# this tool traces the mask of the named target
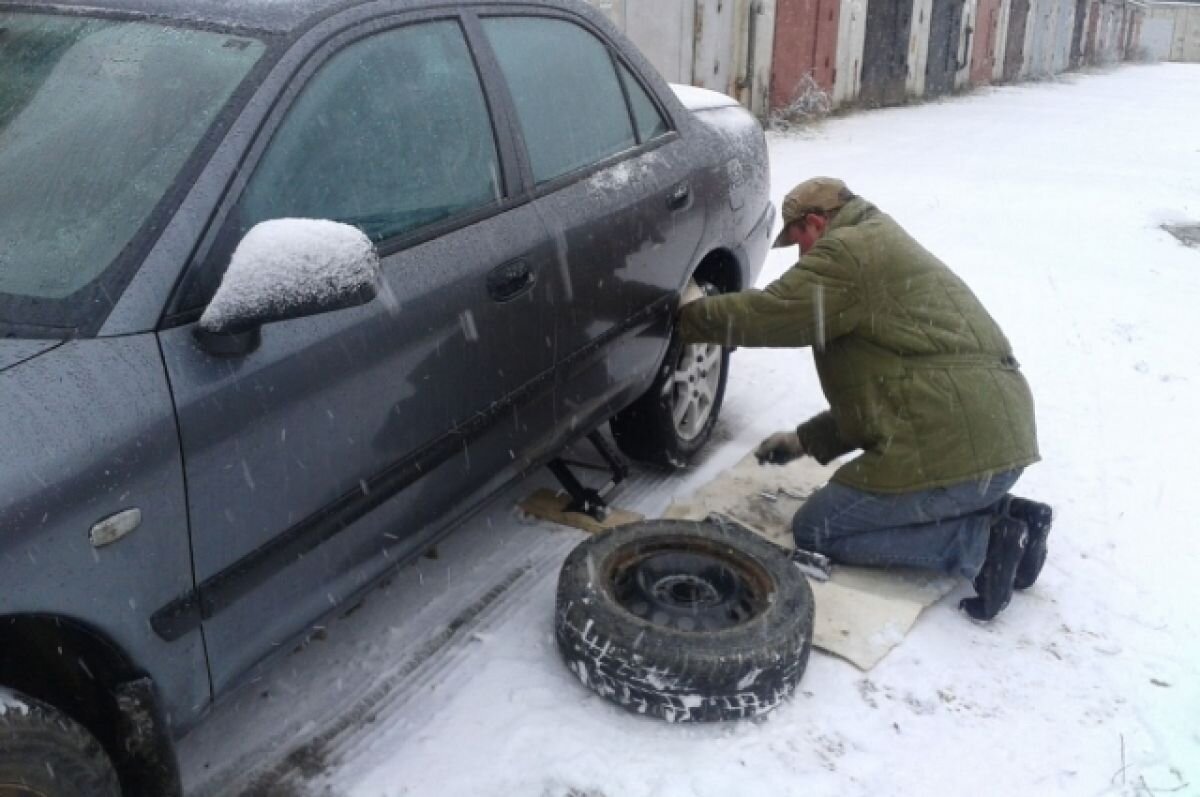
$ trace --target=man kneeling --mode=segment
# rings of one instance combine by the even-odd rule
[[[852,451],[862,451],[806,502],[792,522],[797,546],[851,565],[920,567],[964,576],[973,581],[978,596],[962,601],[962,609],[974,619],[990,620],[1008,604],[1013,591],[1033,585],[1044,563],[1052,515],[1050,507],[1009,494],[1024,468],[1039,460],[1032,395],[1004,334],[965,283],[886,215],[834,178],[813,178],[794,188],[782,204],[784,228],[773,246],[799,245],[802,258],[768,288],[696,299],[680,309],[679,330],[685,342],[755,347],[812,347],[821,385],[831,408],[793,430],[771,435],[755,452],[762,463],[783,463],[808,454],[824,464]]]

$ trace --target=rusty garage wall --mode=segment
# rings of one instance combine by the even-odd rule
[[[1012,0],[1001,0],[1000,11],[1000,16],[997,23],[994,42],[993,69],[990,82],[997,83],[1003,81],[1003,74],[1004,58],[1006,50],[1008,29],[1012,6]]]
[[[974,85],[985,85],[993,82],[997,55],[999,33],[1002,17],[1002,0],[978,0],[971,59],[970,82]]]
[[[785,109],[816,90],[831,95],[834,91],[841,0],[777,0],[775,12],[774,56],[771,74],[770,105],[773,110]]]
[[[817,98],[833,107],[855,104],[870,107],[897,105],[913,99],[937,97],[975,85],[1050,77],[1070,69],[1133,58],[1143,51],[1174,60],[1200,60],[1200,4],[1173,2],[1146,5],[1138,0],[591,0],[616,22],[669,81],[710,88],[734,96],[761,117],[787,108],[800,97]]]

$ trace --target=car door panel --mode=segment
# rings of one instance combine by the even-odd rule
[[[538,325],[537,294],[503,305],[480,302],[492,263],[505,257],[504,249],[480,250],[447,237],[389,259],[383,267],[396,303],[390,307],[378,300],[367,307],[266,326],[259,349],[238,361],[214,358],[195,344],[190,324],[161,334],[162,344],[175,395],[185,457],[197,579],[210,617],[205,623],[214,683],[219,687],[266,651],[250,640],[282,641],[366,582],[391,558],[402,558],[443,511],[514,460],[543,422],[525,415],[523,425],[492,418],[496,434],[480,447],[461,428],[505,399],[504,380],[493,366],[514,349],[546,350]],[[516,229],[540,230],[529,208],[495,217],[490,226],[503,228],[512,254],[528,252]],[[514,378],[530,376],[514,367]]]
[[[249,665],[360,587],[392,560],[413,552],[446,512],[520,457],[541,421],[501,422],[501,412],[520,413],[510,403],[553,366],[545,313],[556,280],[544,268],[554,252],[533,206],[507,207],[501,199],[466,214],[468,224],[416,244],[403,244],[407,223],[421,224],[420,206],[379,207],[389,199],[387,148],[371,150],[370,129],[386,129],[394,99],[377,99],[362,87],[331,86],[313,94],[345,101],[351,88],[362,92],[350,122],[363,138],[347,151],[330,152],[346,138],[345,134],[322,146],[307,126],[290,139],[277,133],[228,224],[234,235],[262,217],[308,215],[329,206],[378,236],[399,228],[401,244],[382,243],[384,284],[380,297],[365,307],[266,325],[258,349],[241,358],[215,358],[195,343],[190,324],[160,334],[177,406],[188,484],[196,573],[214,686],[219,690]],[[425,193],[395,189],[397,197],[428,198],[439,215],[446,211],[438,190],[458,202],[455,186],[439,188],[438,178],[454,172],[468,179],[472,165],[427,143],[454,142],[455,126],[444,119],[420,119],[431,137],[402,140],[420,156],[411,173],[431,186]],[[393,90],[371,53],[347,49],[351,72],[371,81],[371,91]],[[364,182],[340,186],[350,197],[329,195],[330,182],[318,179],[324,167],[346,182],[364,161],[372,164]],[[416,69],[444,82],[448,65],[409,63],[400,72],[409,85]],[[438,36],[462,39],[454,21],[397,29],[410,38],[438,24]],[[500,298],[494,298],[497,268],[521,263]],[[346,116],[320,112],[311,118],[334,127]],[[300,158],[316,173],[305,181],[292,164]],[[296,154],[270,157],[289,140]],[[414,42],[392,42],[411,57]]]

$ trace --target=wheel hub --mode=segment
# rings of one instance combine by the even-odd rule
[[[634,616],[651,624],[688,632],[706,632],[726,630],[745,624],[762,613],[769,603],[770,581],[757,563],[707,543],[681,540],[647,547],[611,565],[607,572],[607,583],[615,601]]]
[[[652,587],[652,592],[661,602],[676,605],[680,607],[708,607],[716,605],[720,600],[720,594],[715,586],[703,579],[689,574],[668,575],[657,581]]]

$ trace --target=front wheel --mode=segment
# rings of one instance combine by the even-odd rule
[[[634,459],[673,469],[684,467],[707,442],[717,421],[725,392],[729,363],[729,350],[714,344],[684,344],[675,329],[672,334],[664,361],[654,382],[646,393],[611,419],[610,424],[615,442],[626,455]],[[716,292],[712,286],[703,285],[706,294]]]
[[[50,706],[27,696],[0,687],[0,797],[120,797],[121,792],[117,775],[101,744],[84,728],[65,714]]]

